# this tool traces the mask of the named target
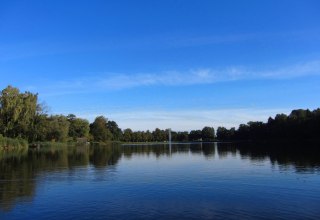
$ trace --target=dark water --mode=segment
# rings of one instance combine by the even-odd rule
[[[173,144],[170,149],[168,145],[153,145],[109,146],[49,147],[37,150],[14,152],[0,152],[0,219],[161,219],[320,219],[320,161],[319,146],[306,143],[302,144],[224,144],[202,143],[204,144]]]

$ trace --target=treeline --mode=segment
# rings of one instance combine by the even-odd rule
[[[66,141],[83,137],[89,137],[89,122],[84,119],[77,118],[73,115],[66,116],[60,115],[48,115],[45,111],[43,106],[38,103],[38,95],[28,92],[20,93],[19,89],[9,86],[0,92],[0,134],[6,138],[23,139],[30,141],[28,142],[45,141]]]
[[[241,124],[238,129],[233,128],[229,129],[222,127],[218,127],[217,132],[217,140],[261,140],[302,139],[308,139],[312,140],[319,139],[320,131],[320,109],[318,109],[311,111],[309,109],[305,110],[302,109],[294,110],[288,115],[282,114],[277,114],[274,118],[270,117],[266,123],[257,121],[258,122],[249,122],[246,124]]]
[[[137,142],[162,142],[168,140],[169,130],[162,130],[158,128],[153,131],[133,131],[130,129],[121,130],[115,121],[110,121],[103,116],[98,116],[91,125],[88,120],[76,117],[73,113],[66,116],[62,115],[50,115],[45,111],[46,107],[38,103],[38,94],[27,92],[21,93],[18,88],[9,86],[0,92],[0,135],[4,137],[0,143],[3,147],[7,143],[13,143],[13,139],[22,139],[27,140],[31,143],[36,142],[53,141],[57,142],[76,141],[90,141],[101,142],[114,141]],[[172,141],[195,141],[202,140],[209,141],[214,140],[215,132],[212,127],[205,127],[201,130],[195,130],[190,132],[176,132],[172,131]]]
[[[126,142],[160,142],[167,141],[169,138],[169,131],[168,129],[164,130],[157,128],[153,131],[152,132],[148,130],[146,131],[138,131],[134,132],[130,129],[128,128],[123,131],[123,133],[122,140]],[[171,131],[171,140],[174,141],[178,142],[197,141],[213,141],[215,138],[215,131],[213,127],[209,127],[207,126],[200,130],[193,130],[189,133],[188,131],[181,132]]]
[[[38,103],[38,94],[34,94],[29,92],[20,93],[19,89],[9,86],[0,92],[0,135],[1,139],[0,143],[14,143],[13,139],[21,139],[28,140],[28,143],[50,141],[60,142],[73,141],[87,141],[102,142],[113,141],[136,142],[161,142],[169,140],[169,130],[162,130],[157,128],[153,131],[133,131],[129,128],[122,130],[115,121],[111,121],[103,116],[98,116],[91,125],[88,120],[76,117],[74,114],[65,115],[50,115],[45,111],[45,107]],[[171,131],[172,141],[186,142],[187,141],[210,141],[217,140],[221,141],[232,140],[252,140],[307,139],[319,139],[320,129],[320,108],[313,111],[300,109],[298,110],[293,110],[288,116],[284,114],[279,114],[272,118],[270,117],[266,123],[262,122],[249,122],[246,124],[241,124],[238,129],[233,128],[229,129],[222,127],[218,127],[216,134],[213,127],[205,127],[201,130],[196,130],[180,132]]]

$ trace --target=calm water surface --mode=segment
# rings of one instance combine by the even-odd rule
[[[39,150],[0,152],[0,219],[162,219],[320,219],[320,155],[318,146],[283,144],[228,144],[206,143],[198,144],[147,145],[55,147],[47,147]]]

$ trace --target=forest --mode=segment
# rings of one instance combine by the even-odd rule
[[[216,137],[219,140],[285,140],[318,140],[320,132],[320,109],[318,108],[312,111],[308,109],[305,110],[303,109],[292,110],[289,115],[283,114],[278,114],[273,118],[269,117],[266,123],[258,121],[251,121],[246,124],[240,124],[238,129],[233,128],[229,129],[222,127],[218,127]]]
[[[122,130],[115,121],[109,120],[104,116],[98,116],[91,124],[88,120],[80,118],[73,114],[63,115],[51,115],[46,111],[46,107],[38,103],[38,94],[34,94],[30,92],[22,92],[17,88],[8,86],[0,92],[0,146],[11,145],[25,146],[27,143],[48,142],[106,142],[111,141],[134,142],[163,142],[168,140],[169,130],[165,130],[157,128],[152,131],[134,131],[129,128]],[[274,118],[270,117],[266,122],[249,122],[246,124],[242,124],[237,128],[230,128],[218,127],[216,133],[213,126],[205,126],[202,130],[181,131],[172,131],[172,141],[180,142],[195,141],[212,141],[216,140],[221,141],[250,140],[309,139],[318,139],[320,132],[320,108],[312,111],[300,109],[292,111],[289,115],[281,114],[276,115]]]
[[[104,116],[99,116],[90,124],[88,120],[80,118],[73,114],[63,115],[51,115],[46,111],[46,107],[38,102],[38,94],[34,94],[30,92],[22,92],[17,88],[9,86],[1,91],[0,96],[0,145],[5,145],[5,143],[15,143],[21,145],[25,145],[25,140],[30,143],[51,141],[52,142],[72,142],[76,141],[105,142],[112,141],[135,142],[163,142],[168,140],[168,130],[164,130],[157,128],[153,131],[133,131],[129,128],[122,130],[115,121],[109,120]],[[212,141],[215,137],[215,132],[213,127],[205,127],[201,130],[195,130],[190,132],[172,132],[172,141],[194,141],[201,140]]]

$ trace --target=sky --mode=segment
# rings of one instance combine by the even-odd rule
[[[139,0],[132,1],[128,0],[101,1],[97,0],[31,0],[27,1],[3,0],[0,3],[0,90],[9,85],[17,87],[22,91],[30,91],[39,94],[39,101],[47,106],[50,114],[66,114],[73,113],[92,122],[96,116],[103,115],[109,119],[116,121],[121,128],[131,128],[135,130],[152,130],[158,127],[163,129],[170,128],[180,131],[188,131],[206,126],[218,127],[223,126],[230,128],[249,121],[265,121],[279,113],[289,114],[292,109],[317,109],[320,105],[320,2],[305,0],[267,0],[263,1],[253,0],[232,1],[228,0],[163,0],[159,1]]]

